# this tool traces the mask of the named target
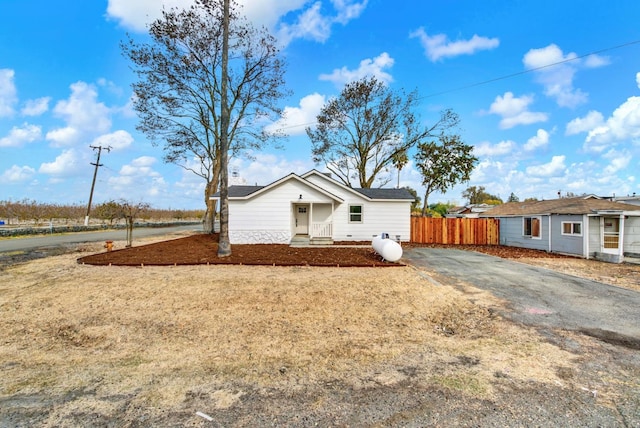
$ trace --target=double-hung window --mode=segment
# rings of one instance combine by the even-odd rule
[[[582,236],[582,222],[562,222],[562,235],[567,235]]]
[[[352,223],[362,223],[363,219],[363,206],[361,205],[350,205],[349,208],[349,222]]]
[[[523,217],[523,236],[532,238],[536,238],[541,239],[541,221],[540,217]]]

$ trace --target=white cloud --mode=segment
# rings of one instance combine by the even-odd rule
[[[584,149],[593,152],[600,152],[605,150],[609,145],[630,140],[637,141],[640,137],[640,97],[631,97],[616,109],[606,122],[590,130],[585,140]]]
[[[36,171],[32,168],[28,166],[21,166],[14,165],[0,175],[0,183],[17,183],[24,182],[30,179],[34,176]]]
[[[103,133],[108,131],[111,125],[110,114],[110,110],[102,103],[97,101],[98,94],[95,88],[91,85],[81,81],[75,83],[70,86],[72,92],[68,100],[59,101],[56,105],[53,111],[55,116],[62,118],[67,123],[66,127],[55,129],[47,133],[46,138],[53,142],[53,146],[66,146],[76,143],[87,134]]]
[[[316,118],[325,103],[325,96],[315,93],[301,99],[298,107],[285,107],[283,111],[281,119],[265,128],[267,132],[276,132],[281,131],[286,134],[291,135],[300,135],[305,133],[305,128],[316,123]]]
[[[230,163],[231,168],[238,170],[239,178],[243,180],[249,185],[266,185],[282,177],[291,173],[302,174],[314,168],[313,163],[308,160],[291,160],[275,154],[263,153],[254,153],[251,161],[240,159],[233,159]]]
[[[26,101],[20,113],[24,116],[38,116],[48,111],[49,107],[50,97],[44,97],[33,100]]]
[[[55,161],[48,163],[42,163],[38,171],[43,174],[47,174],[56,177],[66,177],[74,175],[85,165],[81,163],[77,153],[72,149],[63,151],[60,155],[56,157]]]
[[[132,136],[126,131],[122,130],[119,130],[112,133],[102,135],[98,137],[93,141],[92,145],[105,147],[109,147],[115,151],[123,149],[128,147],[132,144],[134,140]]]
[[[538,129],[536,135],[528,139],[524,146],[524,151],[532,151],[537,149],[542,148],[547,146],[549,142],[549,134],[546,130],[542,129]]]
[[[372,76],[381,81],[389,84],[393,79],[391,75],[383,70],[390,68],[394,65],[394,59],[390,57],[388,53],[384,52],[373,59],[368,58],[361,61],[358,68],[354,70],[350,70],[345,67],[340,69],[336,69],[330,74],[321,74],[319,77],[320,80],[333,82],[337,87],[341,87],[350,82],[356,81],[365,77]]]
[[[480,157],[485,156],[491,157],[494,156],[500,156],[505,155],[511,153],[515,149],[516,145],[515,141],[508,140],[506,141],[502,141],[494,145],[488,142],[483,142],[475,146],[473,150],[474,154],[475,155]]]
[[[579,89],[573,88],[573,82],[577,68],[582,64],[588,68],[600,67],[609,64],[608,58],[595,55],[591,55],[582,63],[577,58],[576,54],[572,52],[565,55],[557,45],[551,44],[546,47],[538,49],[531,49],[524,55],[523,62],[526,68],[535,71],[538,80],[544,87],[544,93],[549,97],[554,98],[559,106],[573,108],[588,101],[588,94]]]
[[[527,175],[535,177],[542,177],[546,178],[555,177],[560,177],[566,174],[567,168],[564,162],[566,158],[563,154],[558,156],[553,156],[551,161],[545,164],[527,167],[526,170]]]
[[[640,87],[640,73],[639,71],[636,75],[636,83],[639,89]]]
[[[600,112],[592,110],[584,117],[571,120],[566,126],[565,135],[574,135],[580,133],[589,131],[604,124],[604,117]]]
[[[119,172],[121,176],[134,178],[137,177],[157,177],[161,175],[157,171],[153,170],[152,166],[157,162],[156,158],[149,156],[143,156],[133,160],[130,164],[122,166]]]
[[[347,0],[331,0],[334,9],[333,14],[323,14],[322,8],[324,4],[320,1],[314,2],[308,9],[304,10],[297,16],[297,20],[293,23],[280,22],[275,33],[280,43],[285,46],[295,39],[304,39],[324,43],[331,35],[331,29],[334,24],[346,25],[350,21],[359,17],[366,7],[368,0],[359,1]]]
[[[107,8],[107,16],[118,21],[122,26],[134,31],[143,32],[146,30],[146,26],[161,16],[161,12],[163,7],[168,10],[174,7],[186,8],[193,4],[193,0],[137,0],[133,1],[129,0],[109,0]]]
[[[481,50],[489,50],[494,49],[499,46],[499,38],[492,38],[482,37],[474,34],[471,39],[466,40],[450,41],[445,34],[438,34],[433,36],[429,36],[422,27],[410,34],[410,38],[419,38],[422,46],[425,50],[426,56],[433,62],[437,61],[443,58],[454,57],[462,55],[471,55]]]
[[[39,139],[42,137],[41,128],[35,125],[25,123],[20,127],[14,127],[10,130],[9,135],[0,139],[0,147],[20,147],[27,143],[30,143]]]
[[[609,160],[609,164],[604,168],[604,174],[615,174],[620,171],[624,169],[629,165],[631,159],[631,155],[628,150],[619,151],[611,150],[602,157]]]
[[[502,116],[500,123],[500,129],[508,129],[518,125],[524,125],[547,121],[549,116],[545,113],[539,112],[532,112],[528,111],[528,107],[533,101],[533,96],[523,96],[519,98],[515,97],[512,92],[507,92],[502,96],[497,96],[493,103],[491,104],[489,112],[495,114]]]
[[[327,7],[321,1],[313,2],[306,0],[239,0],[239,12],[243,14],[257,27],[264,26],[276,34],[281,44],[285,46],[295,39],[300,38],[323,42],[329,38],[331,33],[331,27],[335,24],[345,25],[350,21],[359,17],[366,7],[368,0],[357,1],[349,0],[331,0],[333,9],[330,13],[322,9]],[[148,24],[161,17],[161,11],[163,7],[168,10],[174,7],[187,8],[194,4],[193,0],[108,0],[107,16],[119,22],[123,27],[138,32],[145,32]],[[291,18],[291,22],[282,22],[281,18]]]
[[[15,113],[14,106],[18,101],[16,88],[14,82],[15,71],[11,69],[0,69],[0,117],[7,117],[11,116]]]
[[[121,167],[118,176],[110,177],[108,181],[111,190],[121,198],[131,201],[142,201],[150,199],[148,198],[167,194],[167,184],[162,175],[151,167],[157,162],[156,158],[149,156],[142,156],[131,161],[131,163]]]

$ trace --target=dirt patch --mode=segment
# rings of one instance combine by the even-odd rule
[[[516,420],[537,426],[633,426],[640,423],[640,364],[637,353],[574,333],[551,331],[543,334],[499,318],[494,309],[502,303],[482,290],[461,291],[441,281],[430,281],[430,273],[404,265],[393,269],[293,266],[188,265],[178,266],[93,266],[76,262],[79,253],[105,251],[97,244],[78,246],[75,253],[29,261],[0,269],[0,426],[241,426],[505,426]]]
[[[228,257],[221,258],[217,256],[219,238],[217,234],[197,234],[190,236],[146,245],[86,256],[79,259],[80,263],[100,265],[140,266],[165,265],[191,265],[206,264],[293,266],[371,267],[399,266],[402,264],[387,262],[374,252],[370,245],[358,247],[337,244],[330,247],[294,247],[287,245],[268,244],[232,245],[232,254]]]

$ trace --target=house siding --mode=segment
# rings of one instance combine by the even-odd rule
[[[410,238],[410,200],[371,200],[358,193],[317,175],[311,175],[305,179],[318,186],[338,199],[317,190],[301,181],[291,179],[245,200],[239,199],[231,199],[229,205],[229,237],[232,244],[276,243],[288,244],[292,240],[295,222],[294,206],[300,204],[309,204],[309,215],[310,228],[312,223],[332,222],[332,239],[343,241],[369,241],[376,235],[387,233],[393,238],[399,236],[402,241],[408,242]],[[349,223],[349,205],[362,205],[362,223]]]
[[[586,238],[587,225],[583,223],[583,215],[553,215],[552,220],[551,232],[552,238],[551,251],[565,254],[569,254],[581,256],[585,256],[583,248],[583,243]],[[562,235],[562,222],[582,223],[582,235],[578,236],[574,235]]]
[[[234,200],[229,202],[229,236],[231,244],[279,243],[288,244],[292,237],[293,217],[292,204],[297,203],[307,203],[316,202],[331,203],[330,198],[298,181],[290,180],[264,193],[247,200]]]
[[[588,234],[589,232],[589,247],[588,245],[589,258],[594,258],[601,250],[600,222],[600,216],[590,216],[589,219]]]
[[[625,219],[624,229],[624,233],[623,250],[625,256],[636,257],[640,257],[640,217],[632,217],[630,216]]]
[[[549,251],[549,216],[535,216],[541,218],[541,237],[540,239],[523,236],[523,217],[497,217],[500,221],[500,241],[501,245],[535,249]]]
[[[333,239],[340,241],[371,241],[373,236],[388,233],[392,239],[399,235],[401,241],[408,242],[410,238],[410,227],[411,201],[404,200],[390,201],[369,201],[365,197],[348,190],[319,175],[310,175],[307,180],[323,188],[344,200],[344,203],[336,204],[333,219]],[[349,205],[363,205],[363,223],[349,223]]]

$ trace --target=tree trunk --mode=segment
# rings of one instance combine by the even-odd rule
[[[205,202],[207,209],[205,215],[204,221],[203,228],[205,232],[211,234],[215,233],[216,204],[209,198],[216,193],[218,189],[219,168],[215,167],[212,180],[208,182],[205,188],[204,194]]]
[[[228,72],[229,29],[229,14],[230,0],[224,0],[223,35],[221,85],[221,110],[220,133],[220,231],[218,247],[218,257],[227,257],[231,255],[231,247],[229,238],[228,223],[228,150],[229,152],[228,138],[230,115],[227,94],[227,86],[229,77]]]

